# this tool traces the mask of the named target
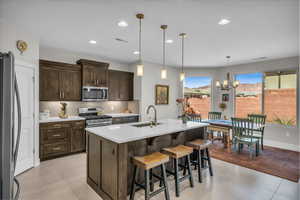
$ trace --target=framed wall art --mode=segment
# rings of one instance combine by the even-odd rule
[[[155,104],[158,105],[168,105],[169,103],[169,86],[167,85],[155,85]]]

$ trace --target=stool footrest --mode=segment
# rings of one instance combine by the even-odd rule
[[[166,188],[167,187],[163,186],[161,187],[157,190],[149,194],[150,197],[152,197],[164,191]]]

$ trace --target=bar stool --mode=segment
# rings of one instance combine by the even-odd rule
[[[194,185],[191,167],[190,155],[192,154],[193,150],[193,148],[187,146],[181,145],[179,145],[175,147],[163,148],[162,152],[168,155],[173,159],[174,163],[174,172],[167,170],[167,172],[175,177],[175,184],[176,196],[178,197],[180,196],[179,183],[183,181],[188,178],[189,178],[191,188],[192,187],[194,187]],[[182,169],[183,168],[188,170],[188,175],[183,174],[185,175],[183,177],[179,178],[179,165]],[[186,158],[185,163],[185,165],[183,165],[179,164],[179,159],[184,157]]]
[[[133,161],[134,165],[134,174],[132,182],[130,197],[130,200],[134,200],[135,193],[137,189],[136,185],[137,186],[145,190],[145,200],[147,200],[163,191],[165,192],[165,199],[168,200],[170,199],[169,194],[167,180],[166,170],[165,165],[169,160],[169,156],[166,155],[159,152],[156,152],[145,156],[134,157],[132,161]],[[162,187],[161,184],[159,189],[153,192],[151,188],[151,192],[153,193],[150,193],[150,184],[153,185],[152,179],[152,175],[153,176],[158,179],[163,183]],[[145,172],[145,184],[141,184],[136,181],[138,174],[139,168],[142,168]],[[152,173],[152,169],[159,166],[161,167],[161,176]]]
[[[201,167],[204,167],[204,161],[207,161],[208,163],[209,170],[210,174],[210,176],[213,176],[213,172],[211,162],[209,151],[209,149],[208,149],[211,144],[211,142],[212,141],[208,140],[197,139],[186,143],[187,146],[192,147],[197,155],[196,161],[191,161],[194,166],[198,167],[198,180],[201,184],[202,182],[202,178]],[[206,157],[204,157],[204,154],[206,154]]]

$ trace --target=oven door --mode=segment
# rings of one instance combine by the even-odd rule
[[[108,98],[108,88],[98,87],[83,87],[82,90],[82,101],[100,101],[107,100]]]

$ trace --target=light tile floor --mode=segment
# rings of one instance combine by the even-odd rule
[[[207,169],[203,172],[203,178],[204,182],[200,185],[197,181],[197,175],[195,170],[194,175],[195,187],[190,189],[188,180],[181,184],[181,196],[178,198],[175,197],[174,181],[169,176],[170,198],[176,200],[245,200],[299,200],[300,183],[295,183],[290,181],[266,174],[235,165],[218,160],[213,159],[214,176],[210,177]],[[21,193],[20,200],[102,200],[86,183],[86,154],[79,154],[42,162],[40,166],[30,170],[18,176],[21,186]],[[144,193],[142,190],[136,193],[136,200],[140,200],[144,199]],[[164,194],[162,193],[152,199],[164,199]]]

